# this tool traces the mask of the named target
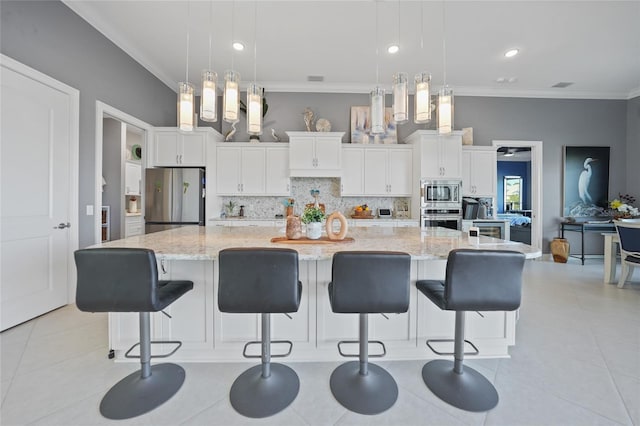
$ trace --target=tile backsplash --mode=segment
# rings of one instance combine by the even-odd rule
[[[295,214],[301,215],[305,204],[313,202],[314,198],[310,194],[310,189],[318,189],[320,193],[318,198],[319,202],[324,204],[327,214],[338,210],[348,217],[353,213],[353,208],[358,205],[367,204],[375,214],[378,208],[390,208],[395,212],[397,204],[410,203],[410,198],[402,197],[340,197],[340,178],[291,178],[291,198],[295,199],[294,208]],[[271,219],[277,214],[284,214],[284,206],[282,202],[286,197],[254,197],[229,196],[220,198],[223,205],[232,200],[237,205],[233,215],[238,215],[239,206],[243,204],[246,218]],[[223,212],[218,212],[218,216]]]

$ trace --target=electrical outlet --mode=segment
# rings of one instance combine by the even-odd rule
[[[93,216],[94,214],[94,206],[92,205],[86,205],[86,215],[89,216]]]

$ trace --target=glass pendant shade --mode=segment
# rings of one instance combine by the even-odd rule
[[[235,123],[239,121],[239,92],[240,74],[234,71],[225,71],[225,82],[223,100],[224,111],[223,116],[224,121],[231,123]]]
[[[409,119],[408,106],[408,78],[407,73],[399,72],[393,75],[393,120],[398,124],[406,123]]]
[[[194,86],[187,82],[179,82],[178,101],[178,117],[177,117],[179,129],[185,131],[192,131],[194,127]]]
[[[379,87],[374,88],[370,93],[371,127],[370,134],[374,135],[385,134],[385,90]]]
[[[262,135],[262,115],[263,111],[262,106],[262,88],[253,82],[247,89],[247,131],[249,135]]]
[[[211,122],[217,121],[217,99],[216,95],[217,77],[217,73],[210,70],[204,70],[202,73],[202,91],[200,109],[200,119],[204,121]]]
[[[454,103],[453,90],[446,86],[439,90],[437,114],[437,128],[439,134],[450,134],[453,129],[454,107]]]
[[[415,81],[414,114],[414,122],[418,124],[430,122],[432,113],[431,109],[430,92],[430,87],[431,75],[427,73],[421,73],[416,75],[414,81]]]

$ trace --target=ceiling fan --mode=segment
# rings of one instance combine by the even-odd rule
[[[530,152],[531,148],[527,147],[510,147],[502,146],[497,149],[498,154],[505,157],[512,157],[518,153],[521,152]]]

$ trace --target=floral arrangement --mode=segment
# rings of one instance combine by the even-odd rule
[[[640,209],[631,205],[636,201],[634,197],[627,194],[619,194],[619,198],[614,200],[610,202],[610,206],[613,212],[614,217],[626,218],[631,217],[640,216]]]
[[[321,208],[317,207],[307,207],[304,211],[302,216],[301,221],[306,224],[314,222],[322,222],[325,218],[325,213]]]

